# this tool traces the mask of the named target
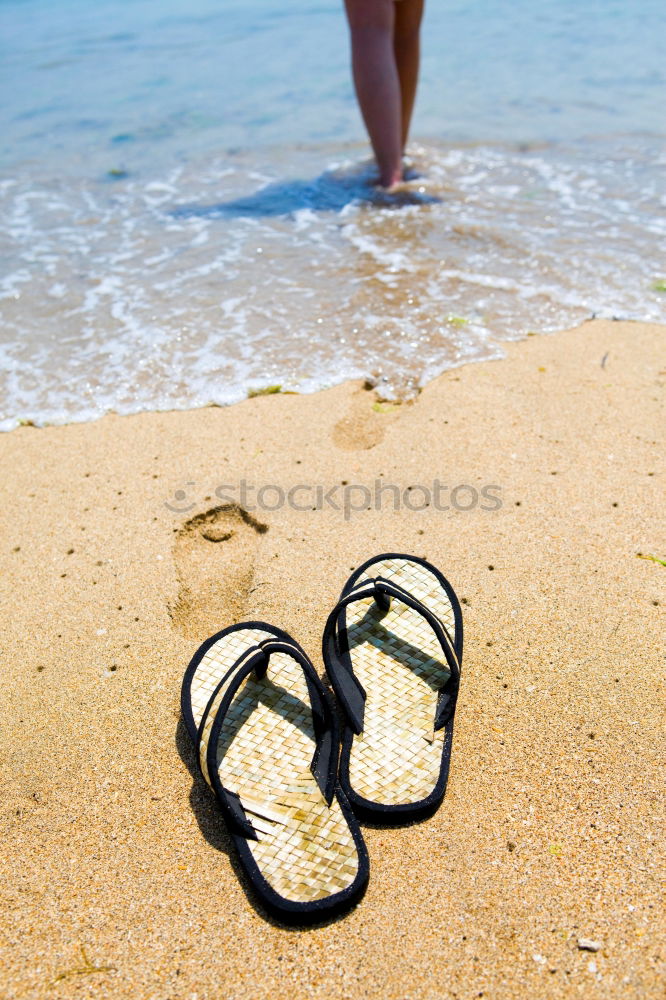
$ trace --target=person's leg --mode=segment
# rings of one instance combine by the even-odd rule
[[[402,128],[401,89],[394,51],[395,3],[391,0],[345,0],[351,36],[353,78],[361,111],[379,167],[381,185],[390,187],[402,180]]]
[[[418,79],[420,48],[420,28],[425,0],[398,0],[395,7],[394,50],[401,91],[401,138],[403,151],[406,145],[416,92]]]

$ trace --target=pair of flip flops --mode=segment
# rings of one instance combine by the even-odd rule
[[[196,748],[202,774],[215,793],[248,879],[266,907],[278,918],[292,922],[321,921],[345,910],[362,895],[369,877],[369,859],[357,817],[381,823],[399,823],[426,816],[437,808],[446,790],[462,651],[462,618],[460,604],[450,584],[434,566],[417,558],[388,552],[365,562],[349,579],[323,630],[323,657],[326,671],[343,713],[342,751],[335,704],[306,653],[292,637],[276,627],[257,621],[233,625],[210,637],[197,651],[184,674],[181,697],[182,716]]]

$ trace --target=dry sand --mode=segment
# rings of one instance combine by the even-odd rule
[[[637,553],[666,559],[664,528],[664,329],[640,324],[592,322],[577,330],[509,345],[507,359],[450,371],[426,387],[416,403],[389,410],[356,383],[314,395],[260,397],[229,408],[105,418],[95,424],[15,431],[3,436],[2,649],[2,917],[0,997],[31,997],[234,998],[663,997],[664,925],[658,887],[663,870],[664,566]],[[296,932],[269,922],[245,895],[213,797],[193,771],[193,756],[177,711],[181,673],[201,639],[234,620],[257,616],[294,632],[320,669],[319,638],[326,614],[353,566],[386,549],[424,555],[444,571],[464,602],[466,642],[450,784],[440,812],[424,823],[392,830],[365,827],[371,862],[370,888],[357,909],[330,925]],[[265,532],[233,511],[214,512],[223,485],[369,484],[378,477],[397,486],[500,486],[501,509],[448,510],[379,511],[281,510],[254,512]],[[579,937],[598,941],[598,952],[579,950]],[[455,494],[460,507],[473,495]]]

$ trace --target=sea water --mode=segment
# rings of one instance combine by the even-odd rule
[[[661,0],[517,0],[511,5],[426,2],[422,73],[409,153],[409,181],[395,197],[379,194],[349,75],[346,26],[341,4],[327,0],[278,4],[273,0],[63,0],[0,0],[3,105],[0,111],[0,426],[91,419],[111,410],[121,413],[231,402],[269,384],[306,392],[352,377],[370,378],[386,398],[407,398],[445,367],[501,355],[501,341],[568,327],[594,315],[666,322],[666,81],[666,8]]]

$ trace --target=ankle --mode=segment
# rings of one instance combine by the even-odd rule
[[[403,171],[402,166],[386,171],[382,171],[380,174],[380,184],[383,188],[390,189],[403,182]]]

